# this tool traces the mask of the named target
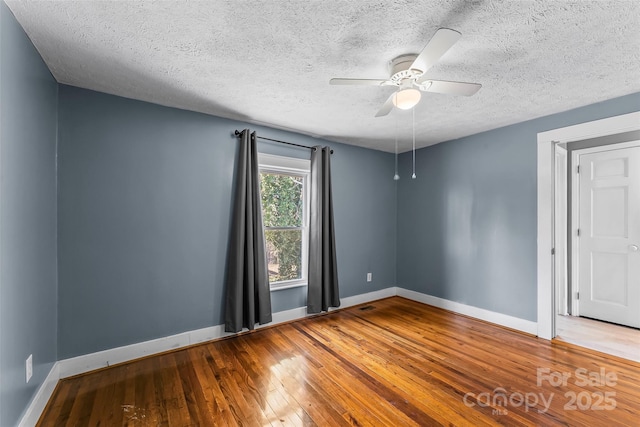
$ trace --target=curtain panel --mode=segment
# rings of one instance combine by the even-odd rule
[[[330,161],[331,157],[331,147],[325,147],[315,146],[311,154],[311,176],[310,225],[308,279],[307,313],[318,313],[340,305],[336,256]]]
[[[235,189],[232,224],[227,262],[225,314],[225,332],[239,332],[243,328],[254,329],[256,324],[264,324],[272,321],[270,292],[267,269],[260,196],[260,180],[258,164],[256,134],[246,129],[241,132],[238,160],[236,168]]]

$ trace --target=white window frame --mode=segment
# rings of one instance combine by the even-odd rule
[[[302,263],[302,278],[300,279],[283,281],[270,284],[271,291],[286,289],[296,287],[307,286],[308,282],[308,261],[309,239],[309,212],[310,190],[310,160],[258,153],[259,171],[260,173],[264,172],[299,176],[303,178],[303,212],[302,235]],[[263,232],[269,228],[263,226]]]

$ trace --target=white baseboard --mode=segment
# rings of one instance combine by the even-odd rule
[[[20,427],[31,427],[35,426],[53,393],[59,379],[59,362],[55,362],[44,381],[39,388],[31,401],[18,425]]]
[[[186,332],[170,336],[106,350],[62,360],[58,362],[60,379],[97,369],[147,356],[220,338],[234,334],[224,332],[224,324]],[[344,308],[396,295],[396,287],[391,287],[382,290],[354,296],[341,299],[341,308]],[[307,316],[306,307],[301,307],[272,314],[272,322],[265,325],[259,325],[258,328],[270,326],[303,318]]]
[[[275,313],[272,314],[272,322],[264,325],[258,325],[257,328],[267,327],[273,325],[284,323],[292,321],[303,318],[307,316],[306,307],[301,307]]]
[[[222,337],[230,334],[224,332],[224,324],[186,332],[165,337],[88,354],[61,360],[58,362],[60,365],[60,378],[65,378],[112,365],[163,352]]]
[[[146,356],[221,338],[235,334],[224,332],[224,324],[209,327],[152,340],[61,360],[55,363],[27,409],[19,425],[21,427],[27,427],[35,425],[52,394],[59,379],[64,378],[140,358]],[[397,295],[409,299],[448,310],[535,335],[537,331],[537,323],[452,301],[397,287],[390,287],[384,289],[341,299],[341,309]],[[307,317],[306,306],[274,313],[272,322],[258,327],[270,326]]]
[[[378,300],[398,295],[397,294],[397,287],[390,287],[384,289],[367,293],[344,298],[341,299],[341,304],[340,308],[345,308]]]
[[[399,288],[396,295],[409,299],[448,310],[509,328],[534,335],[537,335],[537,322],[530,321],[472,306],[440,298],[410,290]]]

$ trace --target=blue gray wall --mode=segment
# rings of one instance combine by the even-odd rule
[[[58,355],[61,359],[223,323],[223,287],[237,141],[232,131],[249,127],[243,123],[61,85],[59,91],[59,191],[58,195],[59,255],[59,338]],[[393,156],[385,153],[332,143],[335,152],[332,158],[337,244],[341,297],[347,297],[395,285],[395,183],[388,177],[393,169]],[[306,288],[295,288],[272,292],[274,312],[306,305]],[[250,126],[261,135],[307,145],[330,144],[325,141],[272,129]],[[309,150],[285,147],[266,142],[260,145],[260,151],[297,156],[309,156]],[[366,272],[373,272],[374,282],[366,283]]]
[[[222,323],[222,300],[233,174],[237,144],[232,132],[248,126],[243,123],[58,85],[4,3],[0,5],[0,426],[15,424],[56,360]],[[343,298],[396,285],[410,289],[529,320],[536,318],[536,134],[542,131],[640,110],[640,93],[418,150],[418,178],[410,181],[410,153],[401,155],[401,181],[392,181],[393,155],[334,143],[333,174],[338,260]],[[305,306],[304,287],[273,292],[274,312]],[[252,126],[260,135],[311,145],[328,143],[289,132]],[[308,151],[262,142],[260,151],[304,157]],[[24,361],[30,353],[34,355],[34,377],[28,385],[24,380]],[[373,272],[373,283],[366,283],[366,272]],[[59,165],[56,172],[56,140]]]
[[[562,127],[640,110],[640,94],[634,94],[593,105],[501,128],[417,150],[417,179],[401,178],[398,187],[398,249],[397,268],[398,286],[535,322],[537,317],[536,251],[537,231],[537,133]],[[401,176],[410,177],[411,153],[406,153],[400,156]]]
[[[4,2],[0,3],[0,270],[0,426],[11,426],[16,424],[36,390],[40,386],[56,360],[57,341],[56,226],[56,159],[57,83]],[[33,353],[33,377],[27,385],[25,378],[25,359]]]

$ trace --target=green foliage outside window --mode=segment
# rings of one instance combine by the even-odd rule
[[[270,283],[302,278],[302,246],[303,206],[303,177],[266,172],[261,172],[261,192],[263,219],[265,230],[265,237],[267,249],[267,259]]]

